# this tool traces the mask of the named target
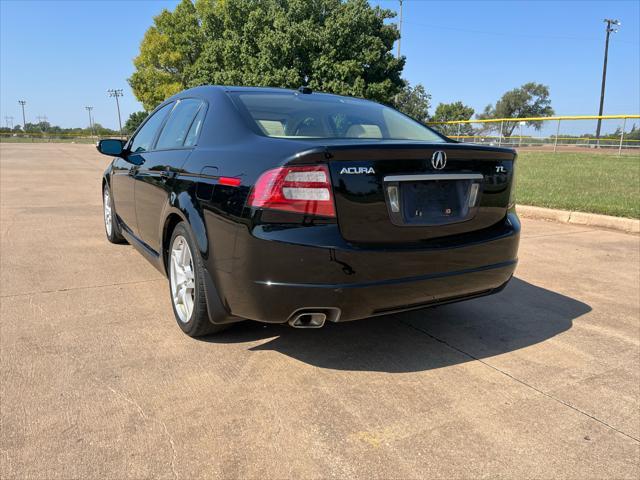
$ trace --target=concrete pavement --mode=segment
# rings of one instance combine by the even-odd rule
[[[307,331],[247,322],[219,336],[193,341],[174,324],[166,280],[129,246],[110,245],[104,237],[101,213],[100,174],[109,161],[88,145],[36,144],[0,144],[0,479],[101,478],[446,478],[639,478],[640,467],[640,237],[617,232],[525,219],[517,278],[499,295],[424,311],[394,315]]]

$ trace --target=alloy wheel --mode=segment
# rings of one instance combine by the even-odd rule
[[[110,196],[109,191],[107,187],[105,187],[103,194],[104,212],[104,216],[105,228],[108,236],[111,236],[113,227],[112,220],[112,212],[110,200]]]
[[[170,265],[170,284],[172,299],[175,309],[181,322],[188,323],[193,312],[195,301],[195,279],[192,255],[188,244],[186,240],[183,236],[179,235],[175,237],[171,248]]]

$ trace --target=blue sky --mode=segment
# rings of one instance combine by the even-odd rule
[[[540,82],[550,86],[553,106],[559,115],[597,114],[604,42],[604,17],[621,19],[622,28],[611,39],[605,114],[640,113],[640,1],[534,1],[530,2],[438,1],[405,0],[402,51],[407,58],[404,76],[412,83],[422,83],[432,95],[432,104],[460,100],[480,111],[506,91],[529,81]],[[106,93],[107,88],[123,88],[125,93],[121,105],[124,119],[132,112],[141,109],[126,81],[133,71],[132,59],[137,53],[140,42],[153,17],[164,8],[173,8],[177,1],[32,1],[0,0],[0,120],[4,126],[6,116],[14,116],[14,123],[22,123],[18,99],[26,100],[27,121],[34,121],[37,115],[47,115],[51,123],[67,127],[89,124],[85,105],[93,105],[96,121],[112,128],[117,126],[115,103]],[[397,10],[398,1],[371,0],[384,7]]]

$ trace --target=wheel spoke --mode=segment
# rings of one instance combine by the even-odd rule
[[[185,312],[188,319],[190,318],[193,310],[193,299],[192,294],[188,292],[186,288],[185,287],[183,299],[183,304],[185,308]]]
[[[179,275],[183,274],[183,269],[181,265],[179,257],[180,253],[174,250],[171,255],[171,259],[175,274]]]
[[[180,294],[179,296],[180,291],[176,289],[175,292],[172,293],[172,296],[174,303],[175,306],[178,307],[180,303]]]
[[[185,241],[182,246],[181,259],[181,264],[183,268],[189,264],[190,256],[188,245],[187,245]]]
[[[195,287],[195,281],[194,274],[190,267],[186,267],[184,271],[185,280],[184,281],[185,287],[188,289],[194,289]]]

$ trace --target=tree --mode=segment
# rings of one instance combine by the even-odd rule
[[[488,105],[485,109],[483,113],[476,117],[480,119],[540,117],[552,116],[554,113],[549,96],[549,88],[545,85],[529,82],[518,88],[506,92],[496,103],[495,107]],[[502,134],[506,137],[510,137],[519,122],[504,122],[502,130]],[[527,121],[527,126],[540,130],[543,121]],[[500,124],[487,123],[486,130],[500,130]]]
[[[394,99],[393,104],[395,108],[416,120],[425,124],[428,120],[428,110],[430,107],[430,103],[431,95],[427,93],[423,85],[419,84],[413,87],[406,81],[404,88],[398,93]]]
[[[144,111],[139,111],[131,114],[127,120],[125,124],[124,128],[125,134],[132,135],[138,127],[147,117],[148,113]]]
[[[392,52],[393,45],[400,35],[395,24],[385,24],[385,20],[396,16],[391,10],[370,6],[367,0],[239,0],[229,1],[197,0],[194,5],[191,0],[183,0],[172,13],[166,10],[154,18],[154,25],[147,30],[134,63],[136,70],[128,81],[137,97],[149,111],[167,97],[185,88],[206,84],[261,86],[296,88],[305,84],[315,90],[362,97],[390,103],[404,85],[400,77],[405,58],[396,59]]]
[[[119,135],[118,131],[107,128],[101,125],[100,123],[94,122],[93,126],[97,135],[100,136],[110,136]]]
[[[39,127],[39,125],[34,123],[26,122],[25,126],[24,127],[24,132],[29,133],[41,133],[42,131]]]
[[[438,122],[469,120],[473,116],[474,112],[473,108],[464,104],[460,101],[450,103],[440,103],[437,107],[431,121]],[[457,135],[463,135],[468,136],[473,135],[474,131],[471,124],[443,124],[439,125],[434,125],[440,132],[448,136]]]
[[[164,10],[154,18],[154,25],[147,30],[141,43],[139,55],[134,59],[134,65],[136,69],[129,81],[136,96],[143,104],[147,110],[151,110],[166,98],[186,88],[189,82],[191,69],[201,53],[201,49],[204,42],[203,33],[195,6],[190,0],[182,0],[173,12]]]

